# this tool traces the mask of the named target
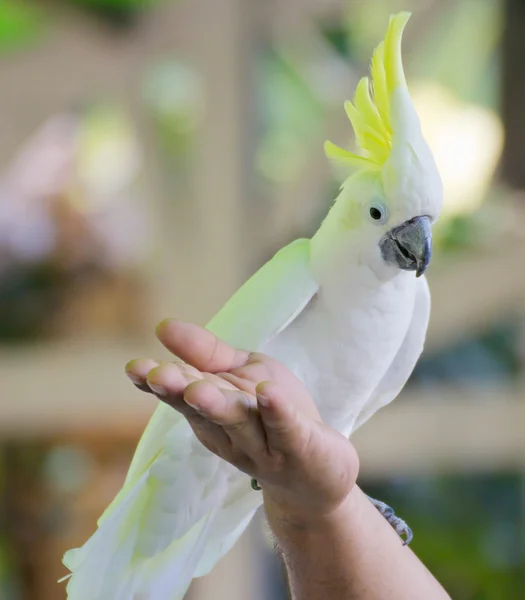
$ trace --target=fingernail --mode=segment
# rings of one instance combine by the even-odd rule
[[[188,399],[184,398],[185,403],[192,408],[197,412],[202,412],[202,410],[199,404],[194,402],[189,401]]]
[[[144,383],[144,379],[139,377],[137,377],[128,373],[126,373],[131,382],[136,385],[141,385]]]
[[[189,399],[184,398],[185,403],[189,406],[197,410],[199,408],[198,404],[195,403],[188,400]]]
[[[167,319],[164,319],[156,326],[155,331],[157,335],[167,326],[175,319],[165,318]]]
[[[257,393],[256,397],[258,402],[261,406],[266,407],[269,405],[269,398],[266,396]]]
[[[148,381],[148,385],[151,390],[156,394],[160,396],[167,396],[167,392],[165,388],[159,385],[150,383]]]

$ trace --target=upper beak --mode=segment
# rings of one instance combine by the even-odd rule
[[[393,229],[385,236],[384,241],[381,245],[381,249],[384,257],[388,262],[395,262],[399,268],[416,271],[416,277],[420,277],[426,270],[430,262],[432,254],[432,238],[430,218],[427,216],[419,216],[411,219]]]

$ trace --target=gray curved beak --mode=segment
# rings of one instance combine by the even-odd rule
[[[416,277],[420,277],[426,270],[430,262],[432,254],[432,236],[430,218],[427,216],[419,216],[413,218],[394,228],[385,235],[380,242],[380,248],[383,259],[390,264],[394,265],[404,270],[416,271]]]

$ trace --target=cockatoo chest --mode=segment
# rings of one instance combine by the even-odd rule
[[[346,435],[350,434],[357,416],[373,397],[375,389],[389,368],[405,337],[412,317],[415,290],[414,279],[402,277],[367,288],[361,293],[355,293],[356,286],[347,290],[334,290],[322,288],[306,308],[290,325],[263,347],[263,351],[284,363],[305,383],[313,397],[324,421]]]

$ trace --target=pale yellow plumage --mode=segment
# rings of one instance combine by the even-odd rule
[[[356,139],[361,151],[361,155],[350,152],[329,142],[325,142],[325,152],[329,158],[349,165],[354,168],[380,169],[389,158],[392,145],[392,137],[391,102],[394,91],[400,87],[407,87],[402,64],[401,45],[403,30],[410,16],[409,12],[402,12],[392,17],[384,40],[377,47],[373,55],[371,66],[372,85],[366,76],[359,81],[353,102],[346,101],[345,110],[354,130]],[[372,87],[372,95],[369,88]]]

